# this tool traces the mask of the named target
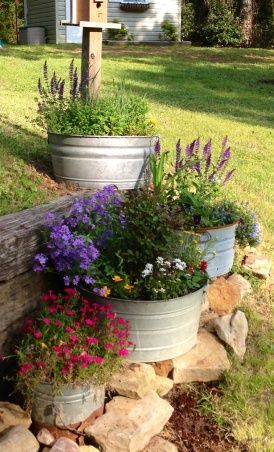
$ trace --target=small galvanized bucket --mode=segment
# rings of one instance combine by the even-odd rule
[[[49,133],[48,136],[49,150],[51,151],[54,174],[57,180],[63,182],[76,185],[80,188],[93,189],[99,189],[109,184],[114,184],[120,189],[135,189],[148,184],[150,176],[148,171],[149,167],[149,156],[153,150],[156,137],[136,136],[68,136],[59,134]]]
[[[112,298],[107,298],[100,297],[85,289],[81,289],[82,295],[91,301],[103,303],[107,302],[112,304],[113,310],[118,316],[122,317],[130,322],[131,340],[135,345],[135,347],[130,355],[130,360],[137,362],[156,362],[174,358],[185,353],[195,346],[197,339],[197,335],[203,299],[206,288],[205,286],[197,291],[181,297],[162,301],[124,300]]]
[[[48,428],[56,436],[61,436],[57,428],[76,427],[80,425],[84,425],[87,420],[92,421],[93,417],[97,417],[103,413],[105,393],[105,388],[101,386],[95,386],[87,384],[79,385],[65,385],[58,394],[53,393],[52,385],[48,384],[40,384],[35,391],[32,409],[32,418],[37,429],[44,427]]]
[[[208,262],[208,266],[207,271],[210,277],[217,277],[228,273],[231,269],[233,265],[235,252],[235,233],[238,223],[220,227],[202,229],[197,232],[200,233],[200,242],[199,240],[200,247],[205,253],[204,259]]]

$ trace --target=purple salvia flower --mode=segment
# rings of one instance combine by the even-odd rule
[[[161,147],[159,138],[157,138],[156,141],[154,148],[154,151],[156,156],[160,156],[161,151]]]
[[[70,284],[70,277],[68,276],[64,276],[63,279],[65,286],[69,286]]]
[[[223,185],[224,185],[230,180],[232,176],[235,171],[235,169],[234,169],[230,171],[229,171],[226,176],[222,184]]]
[[[205,160],[205,170],[207,174],[207,170],[208,171],[211,164],[211,153],[212,142],[211,138],[205,146],[204,145],[203,153]]]
[[[196,170],[199,175],[202,175],[201,170],[201,164],[202,163],[198,162],[196,163],[191,167],[195,170]]]
[[[195,154],[198,155],[200,147],[200,139],[199,137],[195,140],[194,151],[195,149]]]
[[[41,79],[40,77],[38,80],[38,89],[40,96],[43,96],[43,89]]]
[[[190,145],[187,145],[185,152],[187,157],[189,158],[190,157],[193,155],[195,145],[196,141],[195,139]]]
[[[176,158],[175,167],[175,171],[178,171],[181,165],[180,166],[181,160],[181,156],[182,150],[180,144],[180,138],[176,144]]]
[[[231,149],[229,146],[222,154],[222,158],[227,160],[228,159],[230,158],[231,154]]]

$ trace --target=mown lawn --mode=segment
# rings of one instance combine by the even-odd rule
[[[132,91],[146,97],[151,106],[151,117],[156,118],[163,148],[173,150],[179,137],[184,145],[199,136],[203,141],[211,137],[217,153],[223,136],[228,135],[233,152],[233,163],[237,170],[233,182],[228,186],[239,199],[249,201],[259,216],[264,232],[265,248],[273,252],[274,236],[274,84],[257,83],[261,80],[274,80],[274,51],[255,49],[213,49],[185,47],[136,47],[124,48],[106,47],[104,51],[103,70],[103,90],[110,89],[114,82],[124,81]],[[0,214],[16,211],[50,199],[56,194],[56,187],[50,178],[51,174],[50,156],[47,151],[46,135],[34,126],[32,122],[36,114],[37,79],[42,73],[43,61],[47,60],[50,68],[62,76],[66,75],[69,63],[73,57],[80,67],[80,51],[76,46],[16,47],[6,46],[0,53]],[[273,348],[271,344],[271,304],[274,300],[269,290],[259,287],[255,293],[252,305],[247,303],[244,307],[250,321],[249,347],[247,356],[243,363],[235,363],[232,370],[222,384],[223,395],[216,400],[207,394],[203,394],[203,408],[212,412],[218,422],[232,429],[237,438],[248,444],[251,449],[261,451],[274,450],[272,445],[274,416],[271,410],[271,388],[273,392]]]

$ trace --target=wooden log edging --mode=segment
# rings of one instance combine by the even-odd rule
[[[38,251],[41,240],[41,232],[45,223],[45,216],[47,212],[56,212],[65,213],[75,199],[84,196],[88,192],[84,191],[68,196],[62,197],[46,205],[42,205],[13,214],[11,214],[0,217],[0,283],[7,281],[31,269],[32,269],[34,256]]]
[[[66,213],[75,199],[92,194],[92,192],[82,191],[68,196],[62,197],[46,205],[42,205],[13,214],[0,217],[0,329],[0,354],[7,354],[11,352],[17,338],[22,332],[24,324],[24,319],[30,315],[39,305],[42,293],[50,288],[51,278],[46,274],[36,274],[32,269],[35,254],[39,251],[41,240],[41,231],[43,230],[45,222],[45,213],[52,212]]]

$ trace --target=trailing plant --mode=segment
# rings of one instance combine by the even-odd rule
[[[26,401],[30,402],[38,385],[42,383],[47,383],[53,385],[53,390],[56,394],[64,384],[77,384],[86,383],[100,384],[105,383],[112,373],[118,369],[122,362],[122,358],[128,355],[129,339],[129,329],[128,322],[121,318],[115,316],[110,305],[106,303],[101,305],[91,303],[84,299],[73,289],[67,287],[63,295],[57,295],[51,291],[42,296],[43,306],[37,318],[26,322],[25,334],[16,352],[19,363],[19,370],[17,380],[17,387],[26,397]]]
[[[148,111],[148,105],[145,99],[136,96],[127,90],[123,83],[116,87],[112,92],[96,98],[86,98],[84,94],[86,83],[80,80],[77,70],[72,60],[69,70],[69,84],[67,89],[65,79],[58,78],[55,71],[51,77],[49,76],[47,63],[45,61],[43,72],[43,81],[39,78],[38,87],[40,98],[38,104],[38,117],[36,123],[41,127],[50,132],[71,135],[103,135],[107,136],[116,135],[151,135],[154,131],[154,122],[147,117]]]

